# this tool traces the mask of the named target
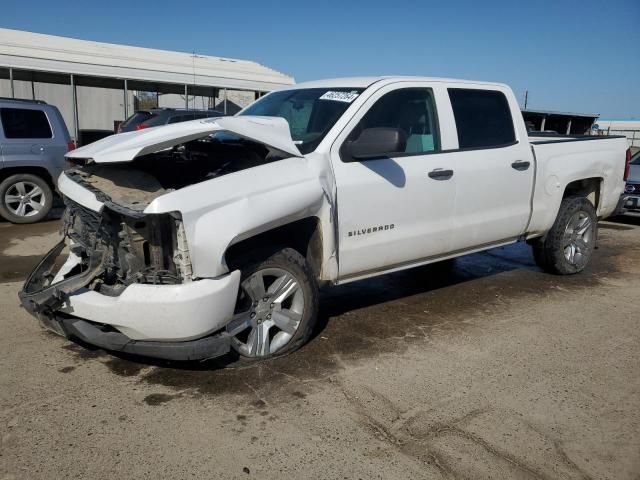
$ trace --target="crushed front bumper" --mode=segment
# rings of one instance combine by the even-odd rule
[[[222,356],[230,351],[230,336],[225,332],[217,333],[200,339],[183,342],[169,342],[133,340],[119,332],[102,325],[76,318],[52,314],[39,317],[45,327],[68,338],[74,338],[95,346],[108,350],[167,360],[185,361],[210,359]]]
[[[85,342],[105,349],[171,360],[197,360],[217,357],[228,352],[230,348],[230,338],[225,332],[217,333],[231,318],[238,290],[240,271],[235,271],[218,279],[204,279],[176,285],[131,284],[118,296],[108,296],[85,288],[102,269],[102,256],[96,255],[84,272],[51,283],[56,260],[66,245],[62,241],[48,253],[28,277],[19,296],[23,307],[39,319],[46,328],[68,338],[77,338]]]

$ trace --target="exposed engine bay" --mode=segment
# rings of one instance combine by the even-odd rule
[[[213,137],[175,146],[169,149],[137,158],[131,162],[110,165],[90,164],[79,166],[66,172],[68,177],[93,192],[105,206],[100,214],[65,198],[66,208],[64,224],[65,235],[71,239],[71,251],[81,262],[68,275],[79,273],[98,257],[102,258],[102,268],[86,287],[106,295],[118,295],[131,283],[161,284],[175,284],[191,280],[191,265],[182,221],[178,213],[149,215],[142,213],[147,205],[156,198],[171,191],[281,158],[278,154],[262,144],[236,138],[229,140],[228,135],[223,140]]]
[[[100,201],[111,203],[131,211],[130,213],[141,212],[154,198],[174,190],[283,158],[278,152],[260,143],[231,136],[222,132],[206,138],[178,145],[159,152],[141,156],[129,162],[109,164],[85,164],[66,172],[67,176],[92,191]]]

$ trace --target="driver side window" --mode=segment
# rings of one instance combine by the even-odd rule
[[[373,105],[350,134],[348,140],[356,140],[365,129],[378,128],[389,128],[401,130],[406,136],[406,146],[403,152],[392,152],[409,155],[416,155],[431,152],[438,151],[440,147],[436,113],[432,90],[427,88],[409,88],[392,91],[386,94]]]

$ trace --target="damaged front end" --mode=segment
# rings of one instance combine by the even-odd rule
[[[283,118],[243,116],[190,121],[111,136],[67,153],[66,159],[75,166],[61,175],[58,185],[67,206],[63,226],[65,240],[48,253],[29,277],[19,295],[23,306],[56,333],[108,349],[167,359],[192,360],[216,357],[230,351],[230,340],[225,328],[233,316],[240,283],[240,271],[219,271],[194,279],[186,232],[193,234],[194,225],[185,226],[180,211],[154,211],[154,204],[183,190],[223,176],[292,157],[303,157],[291,138],[288,123]]]
[[[149,323],[155,321],[189,322],[179,316],[179,302],[174,297],[192,297],[188,285],[206,283],[192,280],[191,265],[182,221],[178,213],[149,215],[112,203],[103,197],[105,205],[99,214],[65,197],[66,209],[63,224],[64,239],[47,254],[28,277],[19,296],[23,307],[38,318],[45,328],[68,338],[75,338],[106,349],[173,360],[197,360],[216,357],[229,352],[229,340],[225,333],[212,334],[200,327],[205,336],[188,341],[159,339],[147,340],[149,328],[135,326],[136,322]],[[194,311],[194,305],[200,300],[195,296],[184,310],[185,316]],[[173,311],[156,299],[165,297],[177,306]]]
[[[69,238],[69,248],[72,255],[78,259],[78,263],[70,274],[83,272],[91,268],[92,263],[100,262],[101,271],[90,279],[85,287],[105,295],[117,296],[128,286],[134,283],[158,285],[176,284],[191,281],[191,265],[184,235],[184,229],[179,214],[146,215],[132,211],[124,213],[125,209],[121,207],[117,210],[107,207],[99,214],[83,207],[66,198],[67,209],[65,213],[64,228],[65,236]]]
[[[178,214],[146,215],[133,211],[123,214],[124,208],[118,207],[118,211],[105,207],[101,213],[92,211],[65,197],[66,210],[63,221],[64,240],[51,250],[28,279],[21,297],[30,309],[36,311],[47,311],[59,309],[64,301],[65,295],[84,288],[109,296],[117,296],[128,286],[135,283],[156,285],[179,284],[191,280],[191,265],[181,220]],[[67,246],[69,254],[66,262],[54,276],[55,261]]]

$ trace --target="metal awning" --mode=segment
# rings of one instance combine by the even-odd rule
[[[554,115],[570,117],[576,117],[595,118],[599,117],[599,114],[579,113],[565,112],[546,110],[526,109],[522,109],[522,113],[545,115],[549,116]]]
[[[599,114],[577,113],[544,110],[528,109],[521,110],[525,122],[533,124],[533,130],[545,131],[549,130],[564,134],[584,134],[590,129],[594,121],[598,118]]]
[[[110,79],[128,79],[150,85],[173,84],[258,91],[270,91],[295,83],[293,78],[257,63],[250,61],[105,43],[0,28],[0,66],[15,69]]]

